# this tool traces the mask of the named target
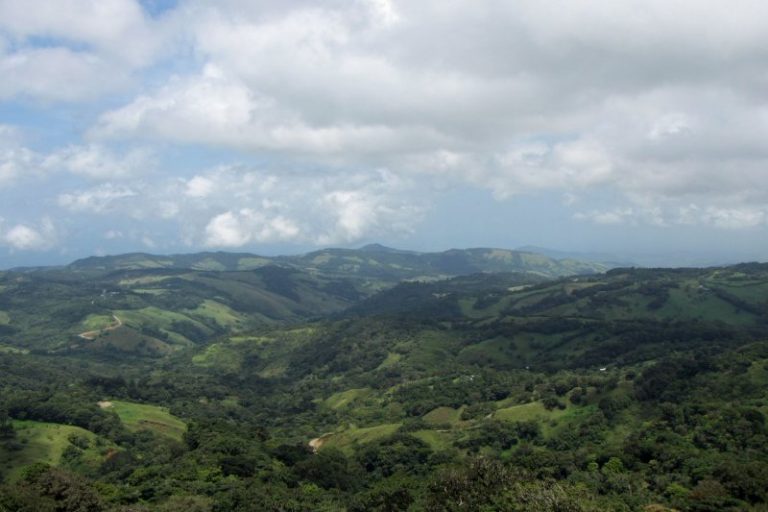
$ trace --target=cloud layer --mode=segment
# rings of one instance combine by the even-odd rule
[[[308,1],[181,0],[175,8],[151,16],[136,0],[47,1],[35,15],[19,0],[0,0],[0,69],[7,78],[0,87],[0,98],[8,105],[33,102],[54,113],[60,104],[83,113],[80,132],[65,143],[28,145],[9,122],[0,131],[0,190],[58,179],[47,204],[73,215],[122,216],[146,223],[151,219],[178,224],[180,240],[191,246],[237,247],[286,242],[308,244],[351,243],[385,233],[412,233],[439,191],[467,187],[489,190],[499,202],[544,192],[562,193],[572,219],[597,225],[706,226],[716,229],[764,229],[768,224],[768,4],[761,1],[630,1],[599,4],[591,1],[398,0]],[[219,156],[227,165],[193,163],[193,152]]]

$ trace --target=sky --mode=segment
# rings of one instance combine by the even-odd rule
[[[561,0],[0,0],[0,267],[64,263],[83,256],[130,252],[173,253],[219,250],[286,255],[328,246],[355,247],[374,242],[409,249],[536,246],[672,264],[768,260],[768,4],[763,0],[623,0],[619,2]]]

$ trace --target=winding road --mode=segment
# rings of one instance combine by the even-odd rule
[[[102,329],[84,332],[78,335],[81,338],[91,341],[95,339],[102,333],[117,329],[123,325],[122,321],[115,315],[112,315],[114,322],[108,326]]]

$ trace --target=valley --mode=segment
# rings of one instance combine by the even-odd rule
[[[607,268],[485,249],[429,257],[378,247],[328,252],[285,260],[226,254],[160,258],[134,255],[84,260],[65,267],[8,271],[1,276],[0,307],[6,320],[0,327],[0,406],[0,511],[55,505],[50,486],[63,488],[91,510],[177,510],[181,503],[191,510],[426,510],[652,511],[765,510],[768,475],[768,264],[748,264],[698,269]]]

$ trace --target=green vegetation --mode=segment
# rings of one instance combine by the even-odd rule
[[[323,402],[332,409],[338,409],[349,405],[358,399],[363,398],[370,395],[371,390],[367,388],[363,388],[359,389],[352,389],[337,393],[332,395]]]
[[[462,409],[454,409],[450,407],[438,407],[423,416],[423,420],[428,424],[445,425],[452,425],[458,423],[462,413]]]
[[[12,424],[15,434],[14,445],[11,449],[6,445],[6,450],[0,450],[0,465],[9,480],[13,481],[18,479],[25,467],[37,463],[44,463],[54,465],[65,463],[72,463],[75,458],[78,464],[96,467],[104,460],[106,454],[112,449],[103,443],[99,443],[98,437],[90,431],[74,426],[32,421],[17,421]]]
[[[187,427],[185,423],[168,412],[167,408],[158,406],[114,400],[100,403],[104,408],[114,410],[124,425],[131,431],[148,430],[175,440],[180,441]]]
[[[221,344],[211,344],[203,352],[196,355],[192,358],[192,362],[196,365],[204,367],[215,368],[220,371],[229,373],[233,373],[240,369],[242,362],[241,354]]]
[[[749,264],[709,269],[615,269],[602,274],[551,278],[564,268],[546,258],[507,251],[477,250],[421,255],[375,247],[357,251],[322,251],[301,258],[271,259],[214,253],[163,258],[140,255],[89,260],[68,268],[1,275],[0,309],[9,317],[0,327],[0,510],[169,511],[488,511],[765,511],[768,497],[768,265]],[[511,265],[527,265],[525,273],[482,273],[426,282],[403,281],[413,275],[444,276],[480,268],[509,271]],[[76,337],[88,329],[97,333],[92,341]],[[115,327],[113,314],[125,324]]]
[[[358,446],[388,437],[395,433],[401,424],[385,424],[362,428],[353,427],[327,437],[323,445],[322,449],[328,449],[337,448],[345,450],[348,453],[354,453],[354,448]]]

